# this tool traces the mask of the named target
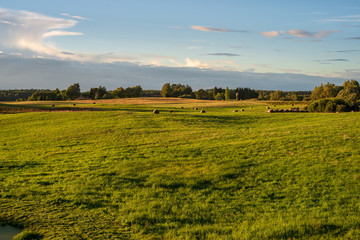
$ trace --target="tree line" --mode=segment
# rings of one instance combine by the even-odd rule
[[[102,99],[123,98],[146,97],[168,97],[191,98],[209,100],[229,100],[233,99],[240,100],[252,99],[265,100],[288,101],[314,101],[327,98],[333,98],[342,99],[348,104],[349,108],[353,108],[359,105],[360,97],[360,87],[358,82],[354,80],[346,80],[341,87],[334,84],[328,83],[317,86],[311,91],[290,91],[288,92],[279,90],[275,91],[261,90],[256,90],[248,88],[239,87],[234,89],[215,87],[211,89],[201,89],[194,91],[189,85],[165,83],[160,90],[143,90],[141,86],[136,86],[124,88],[120,87],[114,90],[109,91],[103,86],[91,88],[89,91],[81,92],[79,83],[73,84],[66,89],[62,90],[57,89],[53,90],[24,89],[18,90],[0,90],[0,101],[18,101],[27,100],[31,101],[54,100],[94,99],[92,100]]]
[[[243,88],[229,89],[227,86],[226,89],[215,87],[212,89],[200,89],[194,92],[189,85],[175,84],[165,83],[161,90],[161,96],[166,97],[194,98],[199,99],[209,100],[213,99],[218,100],[241,99],[245,99],[256,98],[258,97],[258,92],[249,88]]]
[[[140,97],[142,93],[142,88],[139,86],[130,87],[123,89],[125,88],[120,87],[115,90],[111,91],[107,91],[106,87],[100,86],[96,88],[92,88],[86,92],[81,92],[79,83],[75,83],[70,86],[65,90],[59,90],[58,88],[54,90],[37,90],[30,95],[27,100],[32,101],[55,100],[65,100],[86,99],[90,99],[95,100],[102,99],[123,98],[127,98]]]
[[[328,82],[328,83],[315,87],[311,94],[311,101],[306,108],[310,111],[319,112],[341,112],[353,110],[358,111],[360,104],[360,85],[357,81],[352,79],[353,80],[346,80],[342,86],[337,86]]]
[[[200,89],[196,91],[192,91],[191,87],[189,85],[175,84],[165,83],[161,90],[161,96],[166,97],[194,98],[198,99],[211,100],[228,100],[232,99],[241,100],[252,99],[256,98],[259,100],[266,100],[289,101],[297,101],[310,100],[311,91],[297,91],[285,92],[280,90],[274,91],[260,90],[256,90],[248,88],[239,87],[234,89],[215,87],[211,89]]]

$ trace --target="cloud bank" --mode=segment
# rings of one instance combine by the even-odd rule
[[[0,58],[0,71],[2,74],[0,81],[1,89],[19,89],[30,88],[53,89],[57,88],[64,89],[74,83],[80,83],[82,91],[88,90],[92,87],[103,86],[110,90],[121,86],[125,87],[130,86],[140,85],[145,89],[160,89],[165,82],[188,84],[194,89],[205,88],[213,88],[214,86],[235,88],[238,87],[249,87],[254,89],[273,90],[310,90],[322,83],[330,82],[338,84],[342,84],[345,79],[335,78],[329,78],[299,74],[263,73],[213,70],[204,68],[200,69],[197,65],[204,65],[200,61],[188,59],[187,63],[189,67],[171,67],[141,66],[131,63],[83,63],[70,61],[43,59],[31,59],[14,56],[7,56],[1,53]],[[190,67],[190,65],[198,67]]]

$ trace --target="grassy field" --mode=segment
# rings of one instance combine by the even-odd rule
[[[203,101],[176,99],[153,99],[114,100],[65,102],[25,102],[19,107],[14,103],[0,106],[6,114],[0,114],[0,220],[40,234],[46,239],[360,239],[360,113],[265,113],[268,103],[253,101]],[[154,108],[161,110],[157,116],[151,112]],[[289,105],[277,105],[277,108],[289,108]],[[234,113],[233,109],[244,110]],[[203,115],[201,109],[207,110]]]

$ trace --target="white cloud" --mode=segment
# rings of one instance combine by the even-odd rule
[[[211,67],[208,63],[204,62],[203,62],[199,60],[194,59],[194,60],[187,58],[186,57],[186,62],[185,66],[187,67],[191,67],[203,69],[210,69]]]
[[[320,39],[324,38],[330,35],[330,34],[339,32],[341,32],[337,30],[335,31],[331,31],[321,30],[323,31],[319,31],[314,34],[314,37]]]
[[[144,59],[151,63],[157,64],[156,59],[154,61],[154,56],[149,57],[139,56],[138,57],[122,55],[112,53],[96,54],[92,54],[72,52],[57,48],[53,41],[55,37],[64,36],[80,36],[84,34],[80,32],[74,32],[63,30],[65,29],[73,27],[77,24],[77,21],[70,19],[65,19],[52,17],[32,12],[6,9],[0,8],[0,46],[7,56],[14,51],[21,53],[23,57],[56,59],[63,60],[69,60],[83,62],[99,62],[103,63],[126,62],[139,63],[140,59]],[[68,14],[61,14],[65,16],[76,17]],[[49,41],[50,37],[52,42]]]
[[[288,31],[287,34],[301,38],[306,37],[312,37],[313,35],[313,34],[307,31],[298,29],[292,29]]]
[[[43,34],[44,39],[45,38],[47,37],[64,36],[78,36],[83,35],[83,33],[77,32],[60,31],[49,31],[51,32],[47,32]]]
[[[236,30],[224,28],[207,27],[205,26],[194,25],[189,28],[200,31],[211,32],[249,32],[246,30]]]
[[[350,15],[349,16],[333,17],[328,19],[320,20],[323,22],[360,22],[360,15]]]
[[[71,35],[81,35],[81,33],[77,33],[62,31],[58,30],[75,26],[77,22],[73,20],[69,20],[51,17],[32,12],[4,9],[0,9],[0,19],[1,23],[5,23],[0,29],[1,38],[0,39],[0,45],[4,48],[31,51],[39,54],[50,55],[61,57],[62,50],[57,49],[57,48],[43,39],[47,37]]]
[[[261,32],[261,34],[267,38],[271,38],[279,36],[282,34],[286,34],[292,36],[294,36],[300,38],[311,38],[315,39],[320,40],[334,33],[337,33],[341,31],[335,30],[331,31],[327,30],[321,30],[316,32],[312,32],[300,29],[290,29],[290,30],[286,32],[281,30],[282,31],[275,31]]]
[[[89,20],[87,18],[79,16],[74,16],[67,13],[61,13],[60,15],[69,17],[82,20]]]
[[[1,20],[0,23],[4,24],[13,25],[17,25],[14,23],[9,21],[3,20]]]
[[[276,37],[280,35],[280,32],[276,31],[269,31],[267,32],[261,32],[261,34],[267,38],[271,38]]]

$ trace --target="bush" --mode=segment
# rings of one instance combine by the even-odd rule
[[[20,233],[13,238],[13,240],[39,240],[43,238],[42,235],[39,234],[31,231],[24,231]]]
[[[189,94],[186,94],[179,96],[179,98],[193,98],[193,96]]]
[[[311,112],[345,112],[350,110],[349,104],[342,99],[330,98],[327,98],[318,100],[312,102],[307,105],[306,109]]]
[[[336,108],[336,112],[346,112],[347,110],[347,106],[345,105],[337,105]]]

